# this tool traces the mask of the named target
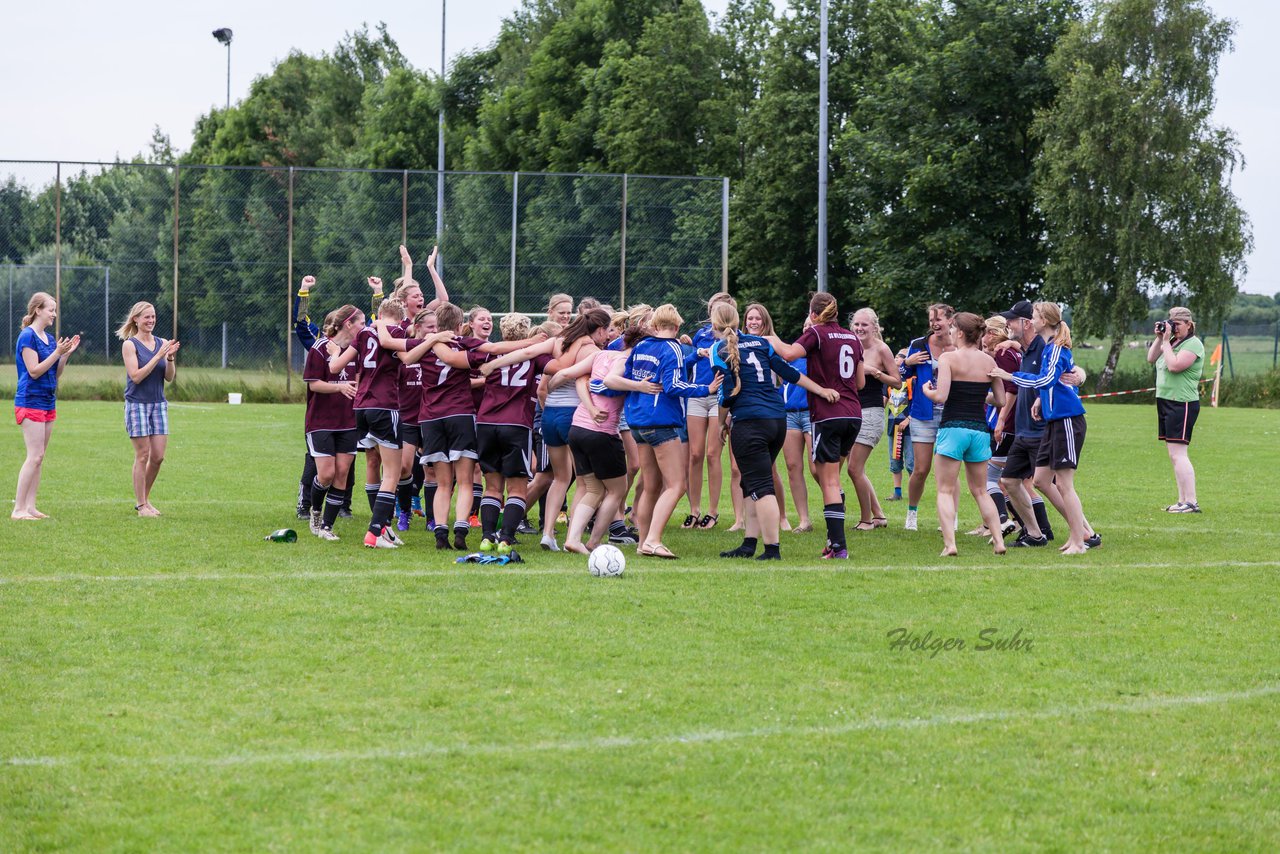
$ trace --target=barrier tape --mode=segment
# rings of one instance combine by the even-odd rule
[[[1152,392],[1157,391],[1155,387],[1148,388],[1102,393],[1097,393],[1079,396],[1081,400],[1096,398],[1102,398],[1126,395]],[[1213,378],[1202,378],[1199,383],[1211,382]]]

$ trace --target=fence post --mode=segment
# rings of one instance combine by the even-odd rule
[[[104,281],[104,354],[108,361],[110,360],[110,314],[109,310],[110,284],[110,266],[105,266]]]
[[[294,181],[295,171],[294,167],[290,165],[288,175],[287,260],[286,298],[284,302],[286,318],[285,326],[286,334],[286,394],[291,393],[292,361],[292,343],[293,339],[291,302],[292,298],[294,231]]]
[[[515,313],[516,283],[516,271],[518,214],[519,171],[513,173],[513,183],[511,217],[510,269],[510,280],[509,311]]]
[[[178,335],[179,311],[179,233],[180,211],[180,165],[175,162],[174,167],[173,243],[173,339],[177,339]]]
[[[721,280],[721,291],[727,294],[729,287],[729,277],[728,273],[729,259],[729,178],[725,177],[722,184],[721,205],[722,220],[721,229],[721,237],[722,241],[721,254],[722,271]]]
[[[621,310],[626,308],[626,276],[627,254],[627,224],[628,202],[628,176],[624,173],[622,177],[621,211],[620,250],[620,289],[619,300]]]
[[[1232,379],[1234,379],[1234,366],[1231,351],[1226,322],[1224,322],[1222,328],[1222,333],[1223,357],[1228,366],[1229,372]]]
[[[1280,362],[1280,320],[1278,320],[1275,325],[1273,348],[1273,371],[1277,366],[1279,360]]]
[[[60,335],[61,309],[60,289],[61,267],[60,263],[61,253],[61,165],[59,161],[56,165],[55,179],[56,185],[55,196],[55,303],[59,307],[55,320],[55,339]]]
[[[407,245],[407,211],[408,189],[408,169],[402,171],[402,226],[401,245]]]
[[[6,319],[6,325],[9,330],[9,343],[7,352],[15,352],[12,328],[13,330],[12,295],[13,282],[15,265],[11,262],[8,266],[9,270],[8,281],[8,313]]]
[[[225,370],[228,366],[227,349],[227,324],[224,319],[221,326],[221,368]]]

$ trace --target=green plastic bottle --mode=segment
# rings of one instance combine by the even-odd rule
[[[292,543],[297,542],[297,533],[292,529],[279,529],[264,537],[265,541]]]

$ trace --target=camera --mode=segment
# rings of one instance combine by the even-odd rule
[[[1155,325],[1155,331],[1160,334],[1166,333],[1167,325],[1165,321],[1158,321]]]

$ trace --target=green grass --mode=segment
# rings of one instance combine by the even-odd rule
[[[1274,850],[1280,834],[1275,755],[1280,694],[1280,624],[1275,620],[1280,512],[1272,483],[1280,414],[1266,410],[1205,410],[1193,445],[1204,515],[1168,516],[1159,509],[1175,499],[1165,450],[1152,440],[1153,412],[1143,407],[1092,407],[1079,489],[1105,547],[1071,560],[1051,550],[1018,550],[1002,560],[968,537],[958,560],[942,562],[930,491],[917,534],[901,530],[902,504],[888,504],[891,528],[852,536],[849,563],[818,562],[821,534],[785,535],[783,565],[730,564],[714,556],[738,540],[726,531],[669,533],[680,562],[633,559],[621,579],[591,579],[580,558],[526,550],[526,565],[505,570],[453,565],[416,529],[407,548],[373,554],[358,547],[359,519],[344,523],[342,543],[264,543],[268,530],[290,524],[301,454],[299,406],[173,405],[171,448],[154,497],[163,519],[134,518],[128,479],[131,455],[118,403],[70,402],[61,405],[39,502],[53,520],[0,526],[0,851],[541,849],[1145,849]],[[887,633],[897,627],[966,639],[969,649],[936,654],[890,649]],[[978,652],[972,648],[984,627],[1032,639],[1030,650]],[[17,429],[0,433],[0,471],[15,473],[22,455]],[[877,488],[888,489],[882,446],[874,457]],[[966,528],[977,521],[967,497],[960,508]]]
[[[305,395],[305,386],[299,373],[289,378],[281,371],[180,367],[175,382],[166,385],[166,394],[169,400],[185,402],[226,402],[229,391],[241,393],[243,401],[256,403],[301,402]],[[60,401],[81,400],[123,401],[125,378],[123,366],[78,364],[73,361],[59,380],[58,397]],[[16,371],[0,364],[0,398],[12,399],[16,390]]]
[[[1242,336],[1230,338],[1231,360],[1236,375],[1249,375],[1268,372],[1276,367],[1274,353],[1275,342],[1273,336]],[[1154,385],[1154,368],[1146,362],[1147,347],[1151,340],[1151,335],[1144,336],[1133,336],[1127,339],[1128,346],[1122,351],[1117,364],[1117,373],[1141,372],[1148,375]],[[1078,346],[1072,351],[1076,362],[1081,365],[1092,375],[1098,374],[1104,367],[1110,344],[1109,340],[1091,339],[1087,341],[1094,349]],[[1204,338],[1206,357],[1204,375],[1210,377],[1212,370],[1207,360],[1221,340],[1217,333]],[[1230,377],[1230,370],[1224,364],[1224,376]]]

